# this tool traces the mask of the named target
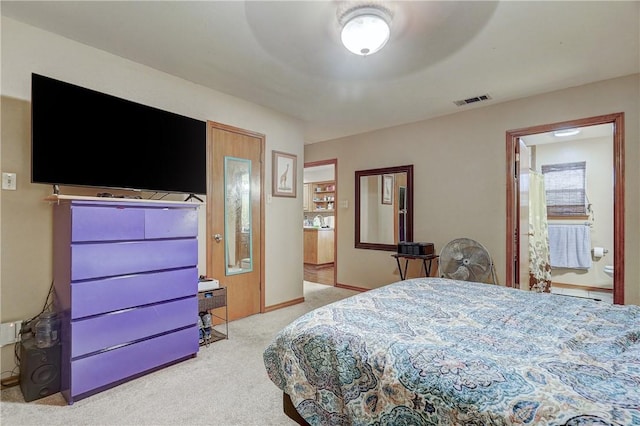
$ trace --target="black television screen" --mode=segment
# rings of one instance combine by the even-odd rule
[[[32,77],[32,131],[31,182],[44,184],[126,189],[193,194],[206,194],[206,122],[187,117],[81,87],[34,73]]]

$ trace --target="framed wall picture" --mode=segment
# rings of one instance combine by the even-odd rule
[[[393,197],[394,177],[392,174],[384,174],[382,177],[382,190],[381,203],[390,205],[393,201]]]
[[[273,150],[272,153],[272,195],[280,197],[291,197],[295,198],[297,195],[296,187],[297,181],[297,158],[295,155]]]

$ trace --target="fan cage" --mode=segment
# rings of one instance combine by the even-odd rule
[[[494,264],[490,254],[484,245],[475,240],[467,238],[457,238],[446,244],[442,249],[439,256],[439,273],[441,277],[446,278],[467,281],[486,283],[491,276],[493,284],[497,284]]]

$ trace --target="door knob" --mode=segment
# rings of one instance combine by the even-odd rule
[[[222,239],[222,235],[220,234],[214,234],[213,237],[215,240],[215,241],[219,243]]]

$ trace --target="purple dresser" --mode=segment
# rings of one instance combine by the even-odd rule
[[[197,322],[198,205],[187,203],[117,200],[107,201],[68,197],[54,203],[54,270],[55,306],[62,320],[61,332],[62,350],[61,373],[61,390],[69,405],[80,399],[164,366],[195,356],[199,348]]]

